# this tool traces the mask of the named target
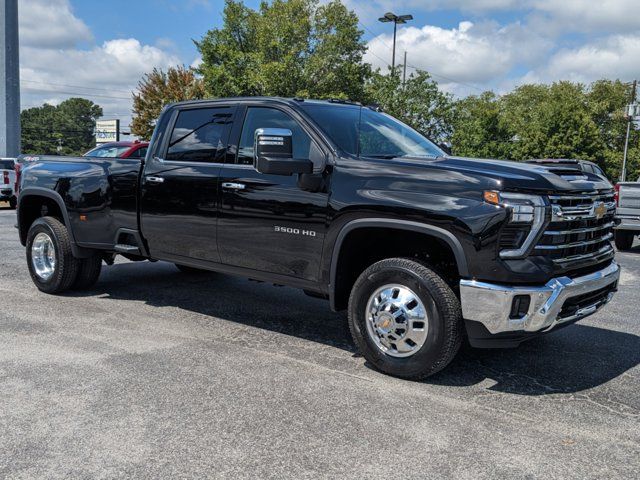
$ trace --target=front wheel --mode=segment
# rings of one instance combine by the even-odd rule
[[[615,230],[615,242],[616,248],[620,251],[630,250],[633,244],[635,236],[635,232],[626,231],[622,230]]]
[[[460,348],[463,328],[460,303],[455,294],[443,279],[428,267],[414,260],[398,258],[391,258],[373,264],[362,273],[353,286],[349,301],[349,326],[353,339],[365,359],[382,372],[402,378],[421,379],[438,372],[449,364]]]
[[[76,279],[80,264],[72,253],[70,234],[64,224],[54,217],[40,217],[32,224],[27,234],[26,254],[28,266],[32,280],[39,290],[51,294],[60,293],[70,288]]]

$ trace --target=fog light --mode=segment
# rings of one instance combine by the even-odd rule
[[[529,295],[518,295],[513,298],[510,315],[509,319],[520,319],[524,318],[527,314],[529,310],[531,300]]]

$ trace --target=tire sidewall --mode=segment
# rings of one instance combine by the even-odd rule
[[[38,219],[32,225],[29,230],[27,237],[26,250],[26,254],[29,272],[33,281],[39,289],[45,292],[52,292],[57,290],[60,286],[63,280],[63,276],[62,267],[64,259],[64,253],[61,247],[60,240],[51,226],[44,219]],[[40,278],[35,272],[32,261],[32,247],[34,239],[40,233],[46,233],[51,239],[54,246],[56,257],[56,264],[53,275],[46,281]]]
[[[355,332],[356,342],[364,356],[383,372],[398,376],[407,377],[418,375],[424,370],[426,365],[433,365],[439,360],[444,342],[444,320],[437,300],[432,293],[427,282],[414,272],[407,268],[397,267],[386,267],[363,277],[356,283],[354,301],[350,303],[349,318]],[[428,333],[426,341],[419,351],[408,357],[395,357],[385,354],[376,344],[369,334],[366,324],[367,320],[366,309],[369,298],[377,289],[388,284],[399,284],[408,287],[417,295],[423,303],[428,316]]]

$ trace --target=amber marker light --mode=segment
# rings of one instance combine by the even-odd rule
[[[500,201],[499,195],[497,191],[484,191],[484,200],[490,204],[499,205]]]

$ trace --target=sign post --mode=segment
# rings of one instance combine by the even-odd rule
[[[116,142],[120,140],[120,119],[114,119],[112,120],[96,120],[96,126],[95,133],[96,145],[112,142]]]

